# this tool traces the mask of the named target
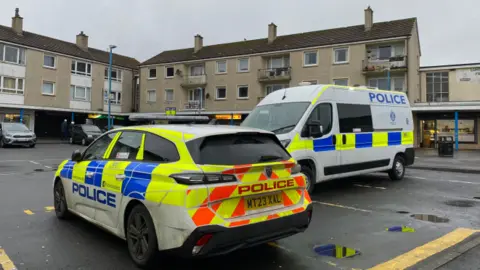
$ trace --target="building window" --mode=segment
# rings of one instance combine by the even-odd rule
[[[248,99],[249,95],[248,90],[249,90],[247,85],[240,85],[242,86],[238,86],[238,90],[237,97],[239,99]]]
[[[403,77],[400,77],[396,78],[392,78],[393,88],[393,90],[398,91],[405,92],[405,78]]]
[[[122,78],[122,71],[120,69],[116,69],[112,68],[111,73],[111,77],[112,81],[116,81],[121,82]],[[108,67],[106,67],[105,70],[104,76],[107,81],[108,79]]]
[[[314,66],[318,64],[318,52],[316,51],[310,51],[308,52],[304,52],[304,66]]]
[[[11,63],[24,65],[25,63],[25,51],[24,49],[7,45],[0,44],[0,60],[3,61]]]
[[[152,103],[156,102],[156,90],[147,90],[147,102]]]
[[[157,75],[156,72],[156,68],[151,68],[147,71],[149,72],[149,77],[147,78],[152,79],[156,79]]]
[[[43,81],[42,90],[42,94],[45,95],[55,95],[55,83],[53,82]]]
[[[339,119],[340,133],[352,133],[369,132],[373,132],[373,128],[371,110],[370,105],[345,104],[337,103],[338,117]]]
[[[77,86],[71,85],[70,91],[71,93],[71,100],[78,101],[90,101],[90,96],[91,98],[90,92],[91,94],[91,89],[88,87]]]
[[[268,69],[286,68],[290,66],[290,60],[289,56],[284,56],[282,57],[274,57],[268,58],[267,63],[267,69]]]
[[[23,95],[24,91],[24,83],[23,79],[19,78],[8,77],[4,76],[0,76],[0,93],[17,94]]]
[[[74,60],[72,61],[71,72],[73,74],[87,76],[91,76],[91,65],[92,64],[88,63]]]
[[[349,62],[349,57],[348,52],[349,52],[348,48],[338,48],[334,49],[334,64],[338,64],[347,63]]]
[[[121,92],[117,91],[111,91],[110,102],[112,104],[116,105],[120,105],[121,103]],[[108,90],[104,90],[104,104],[108,104]]]
[[[227,94],[226,87],[224,86],[217,86],[216,89],[216,99],[219,100],[225,100],[227,98]]]
[[[205,75],[205,69],[204,65],[193,65],[195,66],[190,66],[190,76],[201,76]]]
[[[50,68],[56,68],[56,60],[55,56],[49,55],[44,55],[44,60],[43,67]]]
[[[433,72],[431,73],[427,73],[426,76],[427,98],[427,102],[445,102],[449,101],[449,81],[448,72]]]
[[[459,119],[458,122],[458,139],[459,143],[472,143],[476,142],[476,136],[475,132],[476,128],[475,125],[475,120]],[[455,141],[455,122],[452,118],[447,120],[437,120],[438,137],[448,136],[452,136]]]
[[[391,89],[388,84],[388,78],[375,78],[373,79],[369,79],[368,82],[368,86],[371,87],[377,88],[381,90],[389,90]]]
[[[174,67],[172,66],[168,66],[170,67],[165,67],[165,77],[168,78],[173,78],[174,76]]]
[[[348,86],[348,78],[342,78],[340,79],[333,79],[333,84],[336,85],[344,86]]]
[[[316,80],[305,80],[301,82],[310,83],[311,85],[315,85],[318,84],[318,81]]]
[[[172,89],[165,89],[165,101],[168,102],[173,102],[174,100],[174,90]]]
[[[248,72],[249,70],[249,58],[241,58],[243,59],[238,59],[238,66],[237,68],[238,72]]]
[[[266,88],[266,95],[267,95],[273,92],[281,89],[287,88],[290,86],[288,85],[277,84],[275,85],[267,85]]]
[[[221,60],[223,61],[217,61],[216,64],[216,73],[218,74],[227,73],[227,61],[225,60]]]
[[[378,50],[378,59],[381,60],[385,60],[390,59],[390,58],[392,55],[392,47],[390,46],[380,46]]]

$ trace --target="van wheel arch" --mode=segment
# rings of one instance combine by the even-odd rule
[[[306,159],[302,160],[297,161],[300,166],[301,164],[302,172],[303,173],[309,177],[310,185],[308,189],[308,191],[311,195],[313,192],[315,187],[317,175],[317,169],[314,161],[310,159]]]

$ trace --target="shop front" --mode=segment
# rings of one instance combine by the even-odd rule
[[[2,108],[0,108],[0,122],[21,122],[25,124],[30,130],[34,130],[35,126],[35,113],[33,110]]]

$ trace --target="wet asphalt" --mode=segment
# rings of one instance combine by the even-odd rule
[[[312,223],[306,232],[272,243],[214,258],[199,260],[188,260],[165,256],[158,256],[157,269],[295,269],[366,269],[392,259],[415,248],[438,238],[459,227],[480,229],[480,200],[473,197],[480,197],[480,175],[414,170],[408,170],[404,181],[391,182],[385,174],[374,174],[322,183],[317,186],[312,198],[315,202]],[[129,257],[124,242],[79,218],[68,221],[58,221],[52,211],[52,177],[59,163],[81,146],[40,144],[35,149],[19,148],[0,149],[0,245],[18,269],[136,269]],[[357,250],[359,254],[353,257],[340,259],[316,254],[313,248],[328,244],[340,245]],[[441,269],[456,269],[457,264],[463,269],[478,269],[479,248],[474,248]],[[388,227],[407,226],[416,232],[387,232]],[[434,218],[426,215],[432,215],[449,220],[441,223],[433,222]],[[424,220],[415,219],[412,215],[420,215]]]

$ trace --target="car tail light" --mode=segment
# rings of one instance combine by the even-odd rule
[[[203,184],[212,184],[217,183],[234,182],[238,181],[234,175],[220,174],[206,174],[190,173],[187,173],[183,174],[173,174],[169,176],[174,179],[179,183],[188,185]]]
[[[203,247],[204,246],[209,242],[213,235],[211,234],[206,234],[197,240],[197,241],[195,245],[192,250],[192,254],[198,254]]]

